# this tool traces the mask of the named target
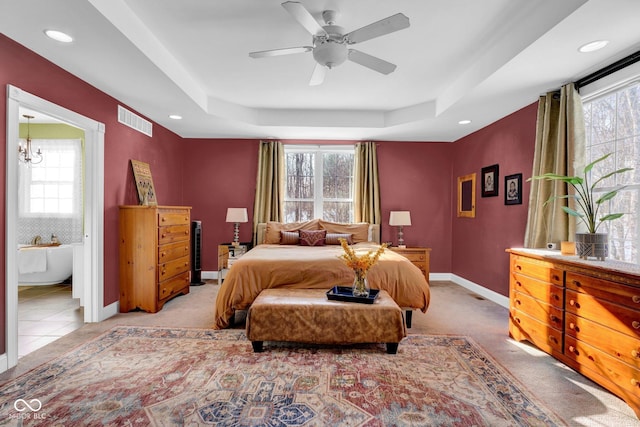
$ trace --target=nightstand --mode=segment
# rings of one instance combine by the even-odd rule
[[[389,249],[393,251],[402,255],[409,260],[422,271],[428,282],[429,279],[429,268],[430,256],[431,248],[413,247],[400,248],[398,247],[389,247]]]
[[[242,242],[238,245],[234,245],[231,243],[223,243],[218,245],[218,275],[217,280],[219,285],[223,282],[224,276],[231,266],[232,266],[233,262],[239,258],[252,248],[252,244],[249,242]]]
[[[413,247],[399,248],[401,247],[389,247],[389,249],[403,256],[409,260],[422,271],[428,283],[429,280],[429,264],[431,248]],[[411,309],[407,309],[405,318],[407,327],[410,328],[412,319],[412,313]]]

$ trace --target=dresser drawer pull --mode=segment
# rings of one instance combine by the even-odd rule
[[[635,303],[640,303],[640,297],[639,295],[635,295],[633,296],[632,297],[632,301]]]
[[[640,329],[640,321],[633,321],[632,323],[632,327],[635,329]]]
[[[640,357],[640,353],[637,349],[633,349],[631,352],[632,357],[637,358],[639,358]]]
[[[552,299],[556,300],[557,301],[561,300],[560,299],[560,298],[557,294],[553,293],[554,294],[551,294]]]
[[[576,308],[580,308],[580,304],[574,300],[572,298],[569,302],[570,305],[576,307]]]
[[[516,285],[519,287],[522,287],[522,283],[520,281],[516,281]]]
[[[558,317],[552,314],[550,314],[549,317],[552,322],[555,322],[561,320]]]
[[[554,343],[557,344],[558,342],[557,338],[554,336],[549,336],[548,339],[549,341]]]
[[[569,324],[569,328],[577,332],[581,331],[580,330],[580,329],[577,325],[572,322]]]
[[[579,351],[573,346],[569,346],[569,350],[570,352],[576,354],[574,355],[579,355]]]
[[[632,386],[640,386],[640,381],[636,380],[638,379],[632,378],[631,381]]]
[[[577,287],[581,287],[581,282],[577,280],[573,279],[575,280],[572,280],[572,283]]]

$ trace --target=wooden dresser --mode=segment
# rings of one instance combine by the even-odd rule
[[[400,248],[398,247],[389,247],[389,249],[397,253],[402,255],[409,260],[422,271],[428,282],[429,278],[430,260],[430,256],[431,248],[413,247]]]
[[[627,402],[640,419],[640,266],[613,261],[582,261],[576,256],[562,256],[556,251],[521,249],[510,249],[510,312],[509,335],[516,340],[527,340],[546,352],[607,389]]]
[[[166,206],[120,206],[119,216],[120,312],[126,312],[137,309],[153,313],[159,311],[167,301],[177,295],[189,293],[190,279],[190,207]]]

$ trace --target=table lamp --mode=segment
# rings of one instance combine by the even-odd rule
[[[239,243],[239,223],[243,223],[248,222],[248,216],[246,208],[228,208],[226,216],[226,222],[234,222],[234,234],[233,245],[238,247]]]
[[[410,226],[411,224],[410,211],[390,211],[389,225],[398,227],[398,248],[406,248],[403,237],[403,226]]]

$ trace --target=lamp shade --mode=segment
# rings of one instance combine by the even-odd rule
[[[389,225],[394,226],[410,226],[411,224],[410,211],[390,211]]]
[[[243,223],[248,221],[248,216],[246,208],[228,208],[226,216],[226,222]]]

